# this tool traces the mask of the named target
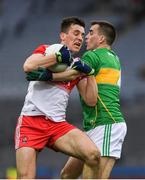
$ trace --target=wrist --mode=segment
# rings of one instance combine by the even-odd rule
[[[53,76],[51,71],[47,69],[41,68],[41,71],[39,71],[40,73],[39,74],[38,81],[49,81],[53,80]],[[40,68],[39,67],[39,69],[40,69]]]
[[[94,76],[95,70],[93,69],[86,75],[89,76]]]
[[[61,53],[60,52],[56,52],[55,55],[56,55],[56,59],[58,63],[61,63],[62,61]]]

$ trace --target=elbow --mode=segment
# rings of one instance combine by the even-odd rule
[[[96,106],[97,102],[97,99],[88,100],[86,99],[85,101],[88,106],[92,107]]]
[[[96,102],[95,104],[92,100],[92,102],[87,102],[87,105],[91,107],[95,107],[96,106]]]
[[[31,71],[34,70],[32,66],[33,65],[27,64],[29,63],[24,63],[23,68],[24,72],[26,72],[26,73]]]
[[[23,66],[24,73],[25,71],[26,73],[29,72],[29,68],[25,63]]]

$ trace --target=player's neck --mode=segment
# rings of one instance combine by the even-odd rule
[[[110,49],[112,48],[108,45],[106,44],[100,44],[97,49],[100,48],[105,48]]]

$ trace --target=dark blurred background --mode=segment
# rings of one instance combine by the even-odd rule
[[[45,44],[58,43],[59,39],[60,21],[67,16],[78,16],[84,19],[87,25],[92,20],[107,20],[113,23],[117,29],[118,33],[118,37],[113,48],[118,54],[120,56],[122,68],[122,75],[121,102],[122,108],[128,127],[128,133],[123,148],[122,157],[113,170],[111,178],[145,178],[145,92],[145,82],[140,76],[140,70],[145,64],[145,0],[82,0],[66,0],[0,0],[0,114],[1,118],[0,123],[0,178],[15,178],[15,160],[14,139],[14,131],[17,120],[22,107],[27,90],[28,82],[26,82],[22,67],[25,60],[39,44]],[[67,156],[60,153],[57,153],[47,149],[40,153],[38,159],[37,174],[37,178],[59,178],[59,173],[67,158]],[[82,116],[78,93],[76,89],[74,89],[70,99],[67,113],[68,121],[76,125],[81,128]],[[83,48],[81,53],[83,53],[84,48]]]

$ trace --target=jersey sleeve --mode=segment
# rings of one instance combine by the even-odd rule
[[[33,52],[33,54],[41,54],[45,55],[46,47],[47,49],[48,45],[41,45],[37,47]]]

